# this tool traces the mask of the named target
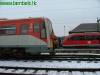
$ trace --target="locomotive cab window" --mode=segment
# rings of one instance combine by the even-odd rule
[[[41,26],[41,38],[46,38],[46,29],[45,24],[44,22]]]
[[[14,26],[3,26],[1,27],[0,28],[0,35],[12,35],[16,34],[16,27]]]
[[[20,28],[21,34],[27,34],[28,32],[28,25],[21,25],[21,30]]]

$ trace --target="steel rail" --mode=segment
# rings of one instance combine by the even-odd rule
[[[81,48],[58,48],[60,49],[55,49],[56,52],[65,51],[65,52],[68,51],[100,51],[100,49],[99,48],[95,49],[96,48],[92,49],[94,48],[89,49],[91,48],[83,48],[85,49]]]
[[[10,57],[0,58],[0,60],[78,60],[89,61],[96,60],[94,61],[99,60],[100,60],[100,55],[89,55],[85,54],[83,55],[79,54],[81,55],[77,54],[69,54],[67,55],[56,55],[52,56],[48,55],[40,55],[28,57],[18,58],[12,57],[11,59]]]
[[[7,69],[13,69],[18,70],[18,69],[31,70],[47,70],[48,72],[48,70],[61,71],[100,71],[100,68],[46,68],[34,67],[14,67],[4,66],[0,66],[0,68]]]

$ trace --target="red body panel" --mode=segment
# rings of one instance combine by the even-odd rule
[[[79,33],[75,34],[70,34],[69,36],[65,37],[62,43],[63,46],[88,46],[99,45],[100,43],[100,33]],[[78,39],[74,40],[76,39],[70,39],[75,37],[82,37],[83,38],[84,36],[84,39]],[[92,38],[93,39],[88,39],[88,37]]]
[[[16,28],[16,33],[13,35],[22,35],[24,34],[21,34],[21,29],[20,29],[22,25],[27,25],[29,27],[27,32],[28,33],[24,35],[29,35],[30,35],[37,38],[42,40],[43,41],[47,43],[48,47],[53,48],[54,44],[55,46],[55,41],[56,41],[53,37],[52,39],[52,34],[54,37],[54,34],[51,26],[51,28],[48,26],[52,25],[50,20],[48,18],[44,18],[40,17],[41,18],[32,18],[22,19],[18,19],[8,20],[10,19],[6,20],[0,20],[0,26],[15,26]],[[39,25],[39,32],[34,32],[34,28],[33,25],[35,24],[38,23]],[[42,28],[45,29],[46,38],[45,36],[45,38],[41,38],[42,33],[40,32],[42,32]],[[43,28],[42,24],[43,25],[45,25],[45,28]],[[8,33],[7,35],[9,35]]]
[[[8,20],[1,20],[0,22],[0,26],[13,26],[11,25],[16,26],[16,35],[20,35],[20,26],[24,24],[28,25],[29,27],[28,31],[28,35],[31,35],[35,37],[45,41],[46,42],[47,42],[47,38],[43,39],[40,38],[40,33],[36,32],[37,33],[32,32],[34,31],[32,27],[30,26],[33,25],[35,24],[33,23],[39,23],[41,25],[43,21],[44,23],[44,18],[31,18],[27,19],[22,19]],[[41,31],[41,28],[40,29]]]

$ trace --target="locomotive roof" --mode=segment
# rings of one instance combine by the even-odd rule
[[[83,23],[81,24],[75,28],[71,31],[68,33],[78,33],[91,32],[100,32],[100,24],[96,23]]]

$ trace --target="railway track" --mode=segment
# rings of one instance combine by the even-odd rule
[[[9,60],[9,57],[1,58],[0,59],[0,75],[100,75],[100,54],[94,53],[71,53],[63,52],[63,49],[61,54],[61,52],[58,52],[62,49],[59,50],[58,48],[59,51],[55,50],[57,51],[55,55],[51,56],[52,55],[48,55],[48,53],[44,53],[43,55],[38,55],[26,57],[20,58],[10,58]],[[96,50],[99,51],[99,49]],[[68,50],[70,50],[69,48]]]
[[[66,53],[64,52],[69,53],[91,53],[100,54],[100,48],[58,48],[60,49],[55,49],[55,52],[62,53],[60,52]]]
[[[54,60],[56,61],[52,60],[42,60],[44,61],[38,60],[19,60],[21,61],[15,60],[0,60],[0,75],[100,75],[100,61],[77,61],[79,60],[72,61],[74,60],[70,61],[62,61],[60,60],[58,61]]]
[[[11,68],[5,67],[4,68],[0,68],[0,75],[76,75],[74,74],[81,75],[99,75],[100,74],[99,70],[100,72],[100,70],[96,69],[73,69],[75,68],[69,69],[62,69],[60,68],[61,69],[56,68],[58,69],[51,68],[47,69],[49,68],[31,68],[33,69],[26,68],[28,69],[24,68],[13,68],[9,67]]]
[[[12,54],[8,54],[0,55],[0,59],[5,58],[17,58],[21,59],[20,58],[27,59],[31,58],[29,59],[36,59],[34,58],[39,59],[47,59],[58,58],[62,57],[65,58],[63,57],[67,58],[71,57],[72,58],[77,58],[75,57],[81,58],[86,57],[87,58],[91,58],[89,57],[96,58],[94,57],[99,58],[100,58],[100,49],[66,49],[63,48],[59,49],[55,49],[55,55],[50,55],[50,53],[41,53],[41,55],[31,55],[27,54],[19,56],[17,55],[13,56]]]
[[[54,55],[53,56],[49,55],[48,54],[50,53],[45,53],[47,54],[39,55],[26,56],[20,57],[22,58],[18,57],[10,57],[4,56],[6,57],[0,57],[0,60],[4,59],[5,60],[11,59],[24,60],[87,60],[85,61],[90,60],[100,60],[100,54],[88,53],[57,53]]]
[[[83,60],[81,61],[85,60],[84,61],[90,60],[88,61],[97,60],[95,61],[100,60],[100,54],[86,53],[57,53],[54,55],[53,56],[49,55],[48,54],[50,53],[45,53],[47,54],[39,55],[26,56],[20,57],[10,57],[4,56],[6,57],[0,57],[0,60],[14,60],[12,59],[17,60],[62,60],[60,61],[67,60]]]

